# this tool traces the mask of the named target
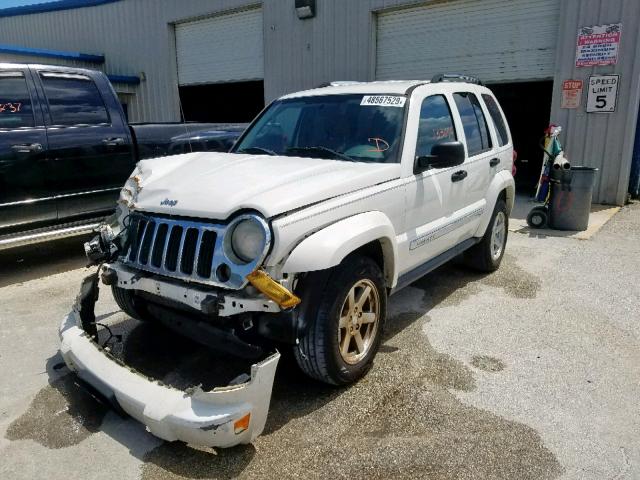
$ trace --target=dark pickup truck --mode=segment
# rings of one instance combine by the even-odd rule
[[[138,160],[200,150],[227,151],[244,129],[244,125],[230,125],[179,123],[129,125],[113,88],[104,73],[90,70],[54,66],[0,63],[0,249],[71,235],[85,233],[93,229],[102,217],[114,209],[119,192]]]

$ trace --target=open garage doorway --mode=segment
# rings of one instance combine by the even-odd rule
[[[179,93],[183,111],[184,119],[188,121],[223,123],[242,123],[249,122],[264,108],[264,81],[256,81],[236,82],[187,86],[179,86]]]
[[[534,82],[492,84],[487,86],[494,92],[506,115],[512,134],[514,147],[518,154],[517,167],[517,173],[515,179],[517,188],[520,193],[534,194],[538,178],[540,174],[543,158],[543,153],[539,146],[539,142],[549,124],[553,89],[553,81],[538,81]]]

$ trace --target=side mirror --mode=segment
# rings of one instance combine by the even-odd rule
[[[463,144],[459,141],[447,141],[433,145],[430,155],[417,157],[417,170],[420,172],[424,171],[430,168],[446,168],[461,165],[465,160],[465,152]]]

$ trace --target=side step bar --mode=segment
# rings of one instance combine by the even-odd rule
[[[396,287],[391,292],[391,294],[397,293],[400,290],[454,258],[482,240],[482,236],[478,238],[471,238],[466,240],[410,271],[399,277]]]
[[[0,236],[0,250],[55,240],[57,239],[89,234],[100,226],[102,218],[88,220],[91,224],[86,221],[70,223],[28,231]]]

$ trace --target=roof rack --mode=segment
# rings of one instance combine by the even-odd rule
[[[482,81],[478,78],[473,76],[468,75],[456,74],[441,74],[443,73],[435,75],[431,80],[431,83],[452,82],[458,81],[459,82],[469,83],[476,84],[481,86],[483,85]]]

